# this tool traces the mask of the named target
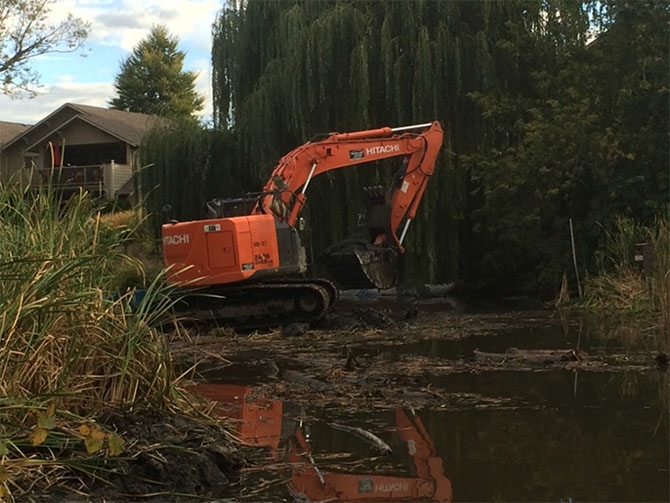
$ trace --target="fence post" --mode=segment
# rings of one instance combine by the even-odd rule
[[[582,291],[579,274],[577,264],[575,246],[572,218],[569,218],[569,222],[571,242],[572,254],[574,268],[577,282],[578,292],[580,299],[582,296]]]

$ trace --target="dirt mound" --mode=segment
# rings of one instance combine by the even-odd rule
[[[103,486],[99,488],[105,497],[115,501],[132,500],[140,496],[155,495],[160,501],[177,501],[187,495],[216,498],[221,496],[235,478],[244,463],[244,458],[221,428],[180,415],[134,414],[110,414],[106,419],[107,424],[117,428],[125,437],[135,442],[132,451],[139,453],[124,461],[109,480],[114,488]]]

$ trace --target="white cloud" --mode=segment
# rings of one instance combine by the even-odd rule
[[[36,64],[44,83],[35,99],[15,99],[0,94],[0,120],[34,124],[66,102],[78,103],[105,107],[114,95],[113,81],[120,62],[93,50],[97,44],[101,44],[120,48],[127,54],[147,35],[155,24],[164,24],[170,33],[179,38],[179,49],[187,52],[187,60],[183,69],[197,73],[196,91],[205,96],[205,107],[202,113],[206,118],[212,114],[210,53],[212,25],[224,2],[220,0],[146,0],[139,2],[132,0],[60,0],[52,6],[53,19],[63,18],[70,13],[91,23],[89,41],[90,56],[84,59],[78,54],[63,54],[42,56],[44,63],[58,61],[58,73],[52,73],[47,65]],[[91,75],[110,81],[82,83],[82,79],[90,82]]]
[[[62,82],[48,86],[44,86],[36,97],[31,99],[25,98],[12,98],[0,94],[0,120],[29,124],[33,124],[44,118],[59,107],[65,103],[75,103],[96,106],[106,107],[109,100],[113,93],[113,83],[103,83],[81,84],[70,81],[66,78]]]
[[[206,115],[211,115],[212,109],[211,69],[210,60],[206,59],[192,61],[192,68],[189,70],[196,73],[195,88],[196,92],[197,92],[205,97],[205,102],[203,112]]]
[[[103,0],[61,0],[58,11],[65,13],[70,12],[93,24],[89,39],[93,43],[97,42],[121,46],[125,51],[131,51],[138,42],[147,36],[153,25],[164,24],[172,35],[177,36],[181,42],[200,50],[209,50],[211,46],[211,27],[223,5],[222,0],[165,0],[161,1],[151,0],[140,2],[133,0],[120,0],[111,2]]]

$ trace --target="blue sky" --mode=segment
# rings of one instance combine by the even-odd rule
[[[32,63],[41,76],[41,85],[35,98],[0,96],[0,121],[6,121],[32,124],[40,120],[64,103],[69,102],[105,107],[114,94],[113,82],[122,62],[126,59],[138,42],[147,36],[155,24],[164,24],[171,34],[179,38],[179,49],[186,52],[184,70],[197,72],[196,89],[207,98],[203,115],[211,115],[210,62],[212,25],[224,4],[223,0],[110,0],[57,0],[52,9],[51,15],[55,20],[70,13],[91,23],[91,28],[85,49],[73,53],[59,54],[48,54],[34,59]]]

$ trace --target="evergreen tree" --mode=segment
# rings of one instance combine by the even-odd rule
[[[115,80],[116,97],[109,102],[111,108],[116,109],[164,116],[173,118],[192,119],[203,107],[204,98],[195,91],[196,73],[184,71],[183,66],[185,55],[183,51],[178,50],[178,38],[170,35],[166,27],[159,25],[152,28],[148,37],[139,43],[128,58],[123,62]]]

